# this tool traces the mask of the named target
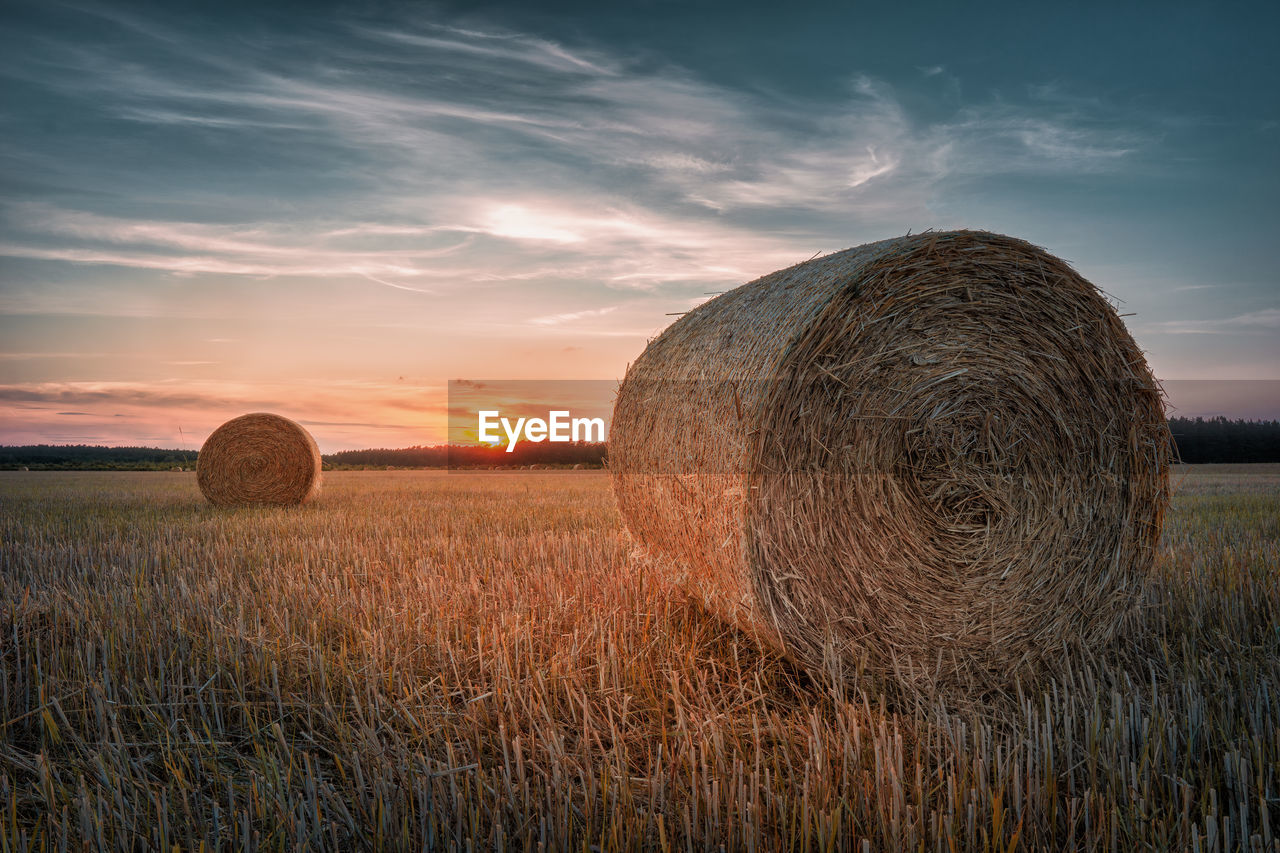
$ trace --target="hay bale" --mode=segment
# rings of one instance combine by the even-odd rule
[[[199,487],[207,499],[216,505],[253,504],[298,504],[312,497],[318,490],[321,478],[321,456],[313,439],[303,427],[289,419],[269,413],[253,413],[234,418],[221,426],[206,440],[198,455],[196,470]]]
[[[1157,383],[1113,307],[1066,263],[1023,241],[990,233],[961,231],[907,236],[850,249],[767,275],[702,305],[670,326],[629,369],[616,398],[609,457],[617,501],[632,537],[646,555],[673,572],[715,612],[813,667],[833,672],[866,671],[924,693],[1001,689],[1059,665],[1065,649],[1097,649],[1133,622],[1139,590],[1152,562],[1168,497],[1169,436]]]
[[[25,466],[23,466],[19,469],[24,472],[25,472],[29,471],[29,467]]]
[[[175,466],[170,469],[172,473],[173,472],[183,472],[183,468],[180,466]]]
[[[580,463],[576,463],[572,465],[571,470],[583,470],[584,466]]]

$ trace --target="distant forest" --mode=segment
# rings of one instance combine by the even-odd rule
[[[1176,447],[1182,461],[1189,464],[1222,463],[1280,462],[1280,420],[1260,421],[1230,420],[1220,417],[1208,419],[1172,418],[1169,423]]]
[[[555,467],[571,467],[577,463],[585,467],[603,467],[608,446],[603,443],[537,443],[521,442],[510,454],[501,449],[469,446],[442,446],[342,451],[322,456],[326,470],[356,468],[424,468],[465,467],[470,468],[546,466]],[[0,470],[147,470],[170,471],[176,468],[194,471],[198,453],[193,450],[173,450],[139,447],[124,447],[35,445],[29,446],[0,447]]]
[[[145,447],[109,447],[90,445],[36,445],[0,447],[0,470],[16,470],[24,467],[35,470],[171,470],[176,467],[194,469],[198,453],[194,450],[176,450]]]
[[[504,450],[470,446],[441,446],[341,451],[323,456],[326,469],[368,468],[470,468],[546,466],[555,467],[602,467],[607,457],[606,443],[522,443],[510,454]],[[1188,464],[1265,462],[1280,463],[1280,421],[1250,421],[1221,418],[1202,419],[1174,418],[1169,423],[1180,459]],[[38,445],[0,448],[0,470],[151,470],[194,469],[197,451],[135,447],[66,446]]]

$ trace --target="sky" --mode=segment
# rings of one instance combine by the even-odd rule
[[[1280,67],[1274,45],[1280,14],[1271,4],[823,4],[660,2],[605,4],[339,2],[215,4],[9,3],[0,10],[0,443],[141,444],[195,449],[220,422],[248,411],[277,411],[307,424],[323,450],[431,444],[445,439],[446,384],[450,379],[615,380],[668,323],[713,294],[818,254],[923,229],[976,228],[1017,235],[1067,260],[1115,300],[1148,359],[1181,413],[1280,418],[1280,285],[1272,255],[1280,223]]]

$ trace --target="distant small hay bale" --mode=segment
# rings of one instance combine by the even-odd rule
[[[173,472],[183,472],[183,467],[179,466],[175,466],[170,469],[172,473]]]
[[[25,466],[20,467],[20,471],[26,472],[29,471],[29,467]]]
[[[580,470],[584,469],[584,465],[580,463],[576,463],[572,466],[571,470]]]
[[[199,452],[196,468],[198,485],[207,499],[217,505],[256,504],[298,504],[312,497],[320,487],[322,459],[313,438],[303,427],[289,419],[269,413],[252,413],[235,418],[220,426],[206,441]]]
[[[608,460],[617,501],[632,538],[655,565],[680,573],[686,586],[715,612],[820,672],[867,672],[914,693],[977,696],[1059,668],[1071,648],[1098,649],[1135,623],[1143,582],[1151,569],[1168,499],[1169,434],[1158,385],[1120,318],[1099,292],[1064,262],[1025,242],[988,232],[923,233],[869,244],[775,272],[711,300],[674,322],[630,367],[616,397]]]

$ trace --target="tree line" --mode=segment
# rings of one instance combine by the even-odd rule
[[[509,454],[502,448],[449,445],[343,451],[323,456],[325,468],[509,468],[542,465],[554,467],[602,467],[607,461],[607,444],[586,442],[522,442]],[[1190,464],[1223,463],[1280,462],[1280,420],[1256,421],[1178,417],[1169,422],[1179,459]],[[0,448],[0,470],[171,470],[177,467],[193,470],[197,457],[197,451],[138,447],[123,447],[36,445]]]
[[[194,450],[181,450],[146,447],[111,447],[91,445],[29,445],[25,446],[0,446],[0,470],[13,470],[25,467],[34,470],[171,470],[176,467],[194,468],[198,453]]]
[[[1280,421],[1274,420],[1257,421],[1229,420],[1225,417],[1189,419],[1180,417],[1170,419],[1169,424],[1180,459],[1187,464],[1227,463],[1280,462]]]

